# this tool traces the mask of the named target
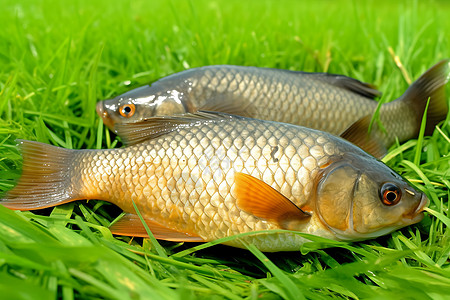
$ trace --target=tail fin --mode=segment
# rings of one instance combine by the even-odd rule
[[[431,134],[438,123],[446,118],[448,111],[448,104],[445,95],[445,84],[450,80],[450,58],[439,62],[428,70],[414,82],[398,100],[405,101],[415,108],[418,118],[421,119],[425,109],[428,98],[430,98],[430,102],[427,113],[427,122],[425,132],[426,135]]]
[[[19,145],[23,156],[23,171],[18,183],[13,189],[6,193],[0,201],[1,204],[8,208],[18,210],[28,210],[45,208],[61,204],[75,200],[70,187],[70,179],[69,175],[71,158],[74,150],[70,150],[32,141],[18,140]]]

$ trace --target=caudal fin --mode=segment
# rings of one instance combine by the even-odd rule
[[[448,111],[448,104],[445,95],[445,86],[450,78],[450,59],[446,59],[441,61],[429,69],[414,82],[398,100],[399,101],[404,101],[415,108],[419,121],[422,117],[428,100],[430,97],[430,101],[427,112],[427,117],[425,133],[427,135],[431,134],[438,123],[446,118]],[[420,127],[420,122],[417,126]]]
[[[23,169],[22,174],[17,184],[12,190],[8,191],[0,201],[1,204],[8,208],[18,210],[28,210],[45,208],[61,204],[75,200],[70,184],[70,163],[74,150],[70,150],[32,141],[18,140],[23,157]]]

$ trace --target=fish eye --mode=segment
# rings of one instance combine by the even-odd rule
[[[383,204],[387,206],[391,206],[396,204],[400,201],[401,195],[401,191],[399,187],[392,183],[384,183],[381,188],[380,191],[380,197]]]
[[[135,105],[133,104],[125,104],[121,106],[120,105],[119,111],[120,115],[126,118],[128,118],[134,115],[135,111]]]

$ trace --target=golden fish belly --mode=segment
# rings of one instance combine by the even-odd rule
[[[321,165],[326,164],[331,156],[338,155],[344,151],[346,145],[339,147],[327,134],[290,125],[249,119],[245,121],[230,123],[214,122],[185,129],[181,128],[162,137],[126,148],[120,149],[79,152],[74,159],[74,174],[80,174],[74,178],[73,186],[81,185],[80,194],[88,198],[104,199],[114,203],[127,212],[134,213],[132,199],[144,217],[179,231],[195,233],[206,241],[246,232],[281,228],[278,224],[259,218],[240,209],[236,203],[235,184],[235,174],[239,172],[247,174],[263,181],[286,197],[300,208],[312,200],[314,182]],[[271,246],[280,249],[284,247],[298,247],[304,240],[300,237],[293,235],[274,234],[268,239],[248,238],[251,242],[267,243],[262,249],[268,251],[269,240],[277,240],[280,244]],[[313,217],[301,230],[301,232],[334,237]]]

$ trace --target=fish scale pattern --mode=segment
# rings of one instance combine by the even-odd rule
[[[422,116],[418,116],[415,110],[411,108],[409,104],[402,101],[393,101],[381,107],[380,112],[380,120],[385,130],[375,130],[375,137],[386,142],[384,143],[391,146],[396,140],[403,141],[408,139],[418,134],[419,126],[422,120]],[[399,118],[399,112],[403,112],[401,114],[402,122],[396,122]]]
[[[134,122],[153,116],[180,114],[200,110],[212,110],[261,119],[291,123],[329,132],[335,135],[340,135],[352,125],[351,133],[345,137],[367,150],[372,150],[366,139],[361,137],[367,130],[367,119],[372,117],[379,103],[373,99],[381,94],[366,84],[345,76],[320,73],[311,73],[274,69],[241,66],[219,65],[201,67],[187,70],[162,78],[148,86],[139,88],[100,103],[96,106],[106,125],[113,129],[115,124]],[[444,119],[448,110],[443,91],[443,87],[448,80],[448,60],[443,60],[419,77],[401,97],[388,103],[382,104],[376,118],[381,120],[383,128],[373,123],[370,140],[378,140],[379,144],[387,148],[397,140],[401,142],[415,137],[419,130],[426,100],[431,97],[430,108],[428,112],[426,134],[430,134],[437,123]],[[122,117],[119,108],[126,103],[135,103],[136,110],[133,116]],[[374,151],[375,156],[381,155],[380,151]]]
[[[305,128],[284,124],[232,117],[226,120],[217,120],[184,126],[162,136],[128,148],[82,152],[74,160],[75,173],[81,176],[73,182],[82,186],[83,193],[86,198],[96,198],[111,201],[126,211],[133,212],[132,199],[138,206],[140,211],[144,216],[176,230],[196,233],[206,240],[213,240],[235,234],[249,231],[280,228],[278,224],[261,219],[242,210],[236,204],[237,195],[234,190],[236,172],[245,173],[265,182],[300,207],[307,203],[312,194],[313,185],[320,166],[327,163],[330,158],[345,151],[348,144],[325,133]],[[309,223],[298,229],[304,232],[310,232],[318,229]]]
[[[323,79],[326,75],[318,73],[304,73],[273,69],[233,66],[208,66],[195,69],[185,74],[180,73],[179,77],[186,76],[185,81],[189,81],[188,98],[199,107],[213,98],[218,98],[231,103],[234,98],[241,102],[244,108],[248,102],[252,104],[251,116],[260,119],[296,124],[325,131],[336,135],[340,134],[357,120],[372,113],[377,106],[377,102],[343,88],[338,87]],[[171,76],[169,80],[177,80],[176,76]],[[326,122],[322,120],[332,120],[332,122]]]

